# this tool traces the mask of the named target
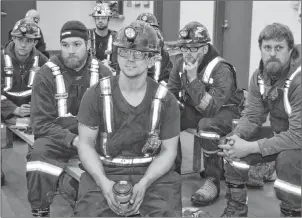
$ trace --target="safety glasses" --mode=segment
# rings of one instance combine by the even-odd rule
[[[125,58],[130,59],[131,56],[133,56],[134,60],[142,60],[149,56],[147,55],[150,53],[146,52],[142,52],[140,51],[127,49],[123,48],[119,48],[118,50],[118,54],[122,57]]]
[[[200,46],[198,47],[179,47],[179,50],[182,52],[189,52],[187,51],[193,52],[197,52],[199,48],[203,47],[204,46]]]

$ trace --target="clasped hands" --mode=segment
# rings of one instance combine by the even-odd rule
[[[250,142],[243,139],[238,136],[239,135],[234,134],[234,135],[226,137],[228,143],[224,144],[218,145],[218,147],[223,150],[217,154],[223,156],[226,160],[231,162],[233,161],[237,161],[253,153],[257,153],[259,148],[257,142]]]

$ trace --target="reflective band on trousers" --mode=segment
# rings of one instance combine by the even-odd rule
[[[37,161],[31,161],[33,162],[29,162],[26,164],[26,168],[27,172],[34,171],[39,171],[56,176],[58,176],[62,173],[63,169],[59,167],[55,166],[45,162]]]
[[[281,190],[286,192],[289,193],[299,196],[301,196],[301,186],[294,185],[282,180],[278,179],[277,179],[274,184],[274,187]]]

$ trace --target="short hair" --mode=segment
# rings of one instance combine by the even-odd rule
[[[290,30],[288,26],[278,23],[272,23],[274,24],[267,25],[261,32],[259,36],[258,41],[259,47],[261,47],[263,40],[269,40],[273,39],[279,41],[281,41],[285,39],[287,42],[289,49],[292,49],[294,46],[294,39],[292,31]]]

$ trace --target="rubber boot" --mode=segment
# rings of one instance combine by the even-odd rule
[[[227,187],[226,194],[227,202],[227,206],[224,211],[221,217],[247,217],[248,213],[247,196],[247,189],[245,184],[237,185],[229,183],[226,183]]]
[[[222,165],[221,167],[222,162],[221,157],[216,154],[208,154],[205,152],[202,154],[204,155],[204,159],[205,173],[206,178],[205,182],[201,188],[200,188],[192,195],[191,200],[193,203],[199,206],[205,206],[213,204],[218,198],[219,197],[220,189],[220,180],[222,169]]]

